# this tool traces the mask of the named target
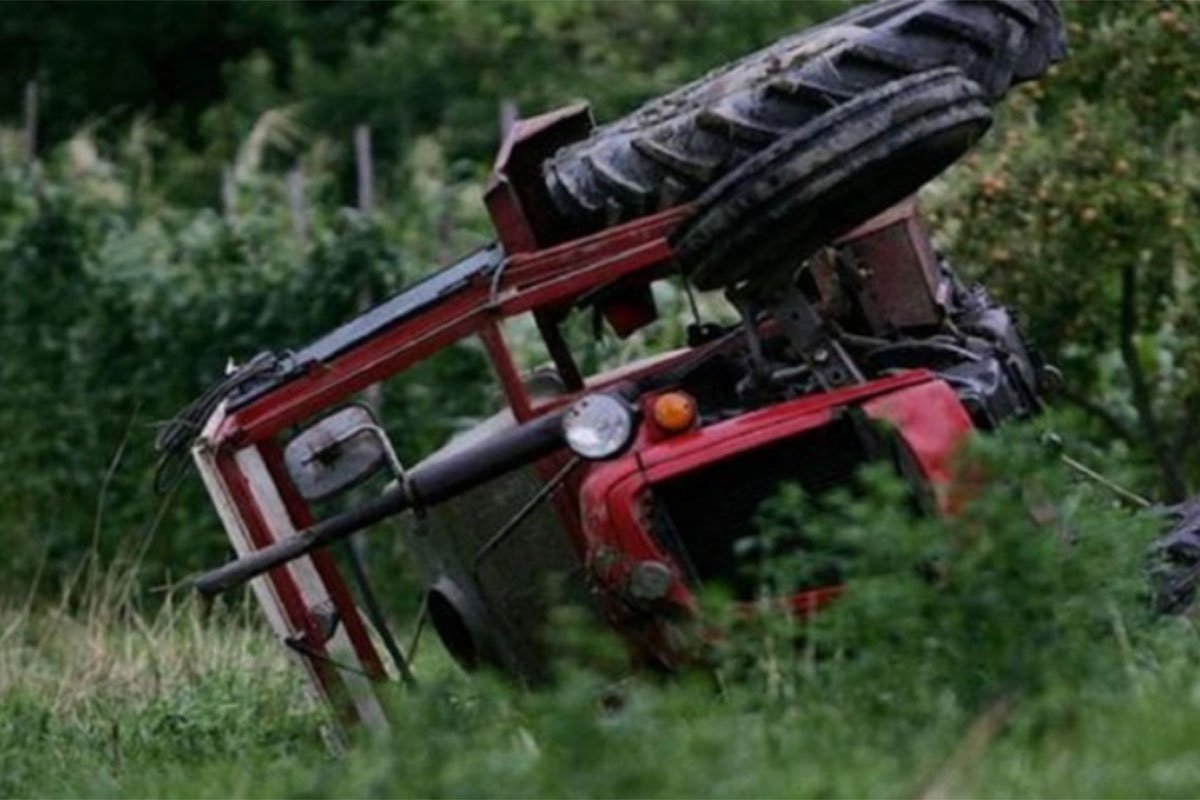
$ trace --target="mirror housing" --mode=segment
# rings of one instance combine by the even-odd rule
[[[353,404],[340,409],[322,418],[292,439],[285,448],[284,461],[288,472],[298,492],[306,501],[319,501],[343,493],[364,481],[386,466],[398,469],[391,446],[370,409],[363,404]]]
[[[605,300],[599,307],[600,312],[620,339],[626,339],[634,333],[657,319],[658,312],[655,300],[649,284],[625,288],[618,294]]]

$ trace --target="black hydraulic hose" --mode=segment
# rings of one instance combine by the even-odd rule
[[[562,419],[568,409],[563,409],[535,419],[493,436],[478,445],[413,469],[403,484],[351,510],[319,522],[306,529],[197,577],[192,584],[204,595],[213,596],[237,586],[274,568],[342,539],[381,520],[413,507],[434,505],[553,452],[563,447]]]
[[[165,494],[179,482],[190,465],[189,450],[205,423],[219,404],[226,398],[244,386],[262,377],[278,372],[282,367],[281,358],[272,353],[265,352],[257,355],[233,373],[224,377],[208,388],[196,399],[160,428],[155,441],[155,448],[159,455],[152,484],[157,494]]]
[[[345,548],[347,559],[350,565],[351,575],[358,587],[368,617],[383,641],[384,646],[396,667],[403,682],[410,686],[415,685],[416,680],[410,665],[409,657],[401,650],[391,631],[381,605],[368,576],[362,554],[349,542]]]

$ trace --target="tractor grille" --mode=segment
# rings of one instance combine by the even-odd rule
[[[784,482],[799,483],[809,494],[818,495],[833,488],[850,484],[857,469],[869,459],[860,430],[846,417],[821,428],[709,465],[653,487],[660,513],[656,530],[663,543],[692,568],[694,578],[702,582],[717,579],[730,583],[739,596],[753,590],[739,574],[735,543],[756,533],[755,520],[760,504],[773,496]]]

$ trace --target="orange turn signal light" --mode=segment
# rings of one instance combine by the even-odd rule
[[[653,400],[652,414],[656,426],[669,433],[679,433],[692,427],[697,420],[697,406],[695,400],[687,393],[675,391],[663,393]]]

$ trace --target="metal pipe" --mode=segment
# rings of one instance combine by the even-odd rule
[[[1119,497],[1129,503],[1140,508],[1148,509],[1153,507],[1153,503],[1149,500],[1120,485],[1077,460],[1062,453],[1060,457],[1061,462],[1071,469],[1098,484],[1106,488]]]
[[[211,596],[224,592],[268,571],[342,539],[377,522],[411,508],[440,503],[512,470],[530,463],[563,447],[562,419],[566,409],[543,416],[500,433],[473,447],[409,470],[407,482],[351,510],[319,522],[295,534],[198,576],[192,583],[203,595]]]

